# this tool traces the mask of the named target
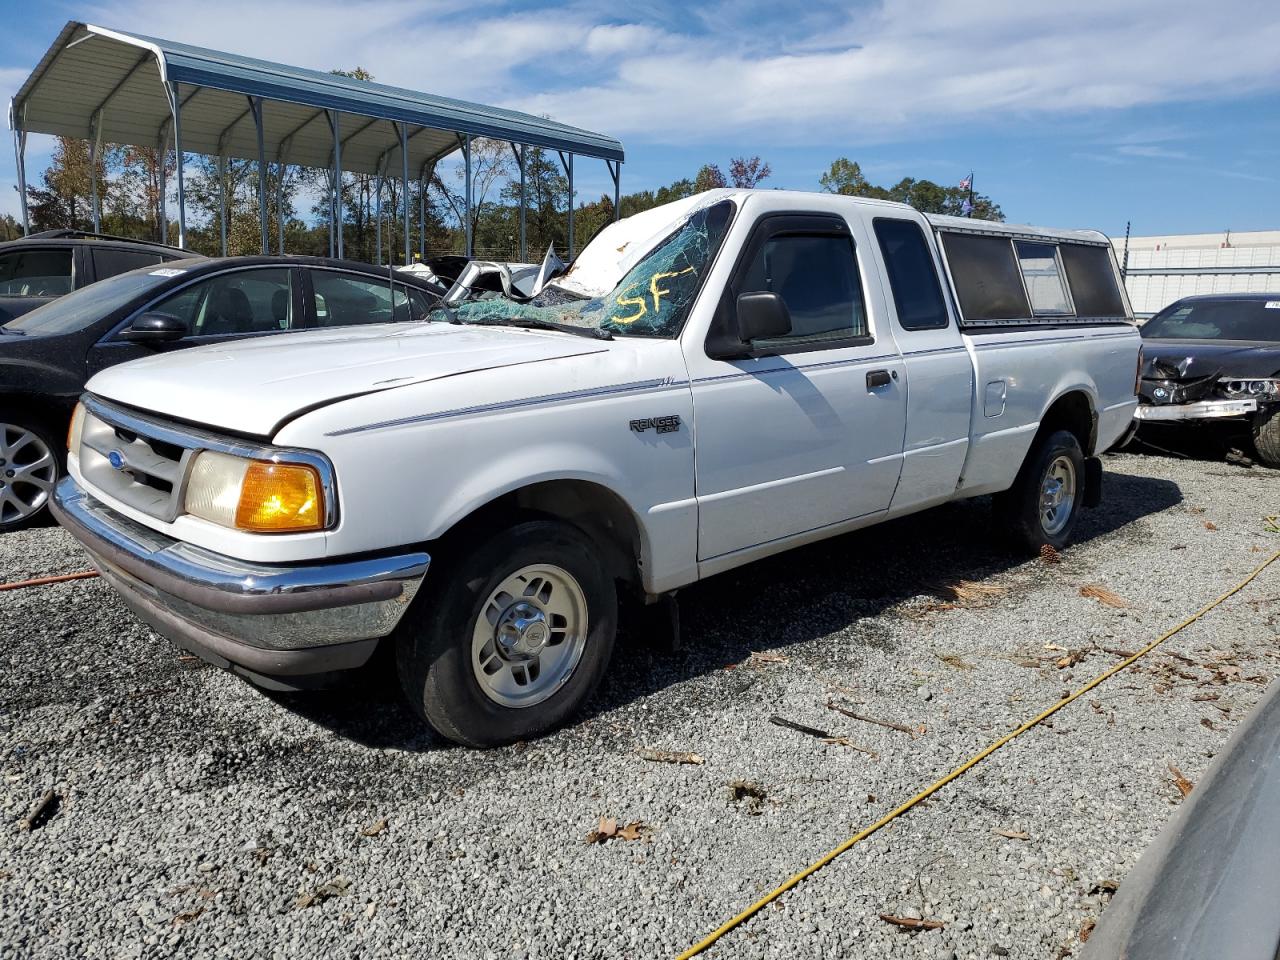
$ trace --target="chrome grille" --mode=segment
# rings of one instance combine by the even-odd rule
[[[182,483],[194,448],[164,440],[148,431],[145,424],[134,417],[114,416],[111,408],[95,403],[86,406],[79,453],[81,473],[85,480],[106,494],[148,515],[167,522],[177,518],[181,505]]]

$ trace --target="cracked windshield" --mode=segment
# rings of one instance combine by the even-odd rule
[[[544,323],[579,327],[604,334],[669,338],[677,336],[733,217],[733,204],[727,200],[699,210],[636,264],[609,294],[592,298],[579,297],[553,285],[526,303],[502,297],[470,301],[453,308],[451,318],[446,310],[436,310],[430,320],[454,319],[458,322],[473,324],[503,324]]]

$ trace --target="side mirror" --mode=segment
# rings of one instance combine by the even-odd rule
[[[746,345],[756,340],[784,337],[791,332],[791,321],[788,308],[780,296],[772,292],[754,292],[741,294],[736,300],[736,314],[739,339]]]
[[[176,341],[188,335],[187,325],[177,317],[159,312],[147,312],[136,318],[131,325],[120,334],[121,338],[130,342],[153,343]]]

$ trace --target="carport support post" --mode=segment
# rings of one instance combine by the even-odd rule
[[[380,163],[376,183],[374,203],[375,209],[375,230],[376,236],[375,251],[375,264],[380,266],[382,254],[382,233],[381,206],[384,176],[382,171],[385,165]]]
[[[91,210],[93,231],[97,233],[101,232],[100,223],[100,209],[97,160],[100,154],[100,110],[92,116],[90,125],[89,160],[91,183]]]
[[[517,163],[519,171],[519,256],[522,263],[528,262],[527,257],[526,210],[527,205],[526,198],[526,168],[525,164],[526,148],[523,144],[518,147],[517,154]]]
[[[220,247],[221,256],[227,256],[228,236],[226,189],[227,165],[227,158],[220,153],[218,157],[219,205]]]
[[[185,190],[183,152],[181,138],[181,107],[180,84],[175,82],[168,85],[173,126],[175,151],[178,212],[178,247],[185,250]]]
[[[282,158],[278,163],[276,193],[278,252],[280,256],[284,256],[284,181],[286,166]]]
[[[10,119],[13,131],[15,149],[16,167],[24,236],[30,234],[27,192],[27,185],[25,179],[25,156],[26,134],[21,122],[22,118],[15,114],[11,105],[10,112]]]
[[[608,169],[614,185],[614,221],[617,222],[620,217],[620,175],[621,161],[606,161]]]
[[[471,137],[469,133],[465,138],[463,146],[465,175],[466,184],[465,189],[465,205],[464,209],[465,219],[464,227],[465,245],[465,255],[469,258],[473,256],[473,244],[471,210],[472,204],[472,176],[471,153]]]
[[[167,134],[162,128],[157,147],[158,162],[159,210],[160,242],[168,245],[167,194]]]
[[[411,224],[410,204],[408,187],[409,183],[408,140],[408,124],[403,122],[400,126],[400,134],[402,157],[402,198],[404,229],[404,265],[408,266],[411,259],[411,238],[410,234]]]
[[[248,97],[255,124],[258,150],[258,177],[261,241],[261,251],[263,255],[269,254],[269,223],[266,180],[267,168],[265,152],[262,107],[262,97]]]
[[[427,181],[421,177],[419,179],[419,216],[420,238],[420,259],[426,260],[426,211]]]
[[[571,262],[574,258],[574,197],[573,174],[573,153],[566,155],[561,151],[560,156],[562,166],[566,172],[568,191],[568,258]]]
[[[334,212],[333,223],[333,229],[336,236],[336,255],[338,259],[343,259],[343,234],[342,183],[340,118],[339,111],[334,111],[328,114],[330,127],[333,135],[334,146],[333,153],[334,164],[333,171],[333,186],[331,197]]]

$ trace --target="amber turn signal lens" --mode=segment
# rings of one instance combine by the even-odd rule
[[[235,526],[242,530],[258,532],[302,532],[322,529],[324,525],[324,504],[322,487],[318,472],[310,466],[259,461],[252,461],[244,475],[235,516]]]

